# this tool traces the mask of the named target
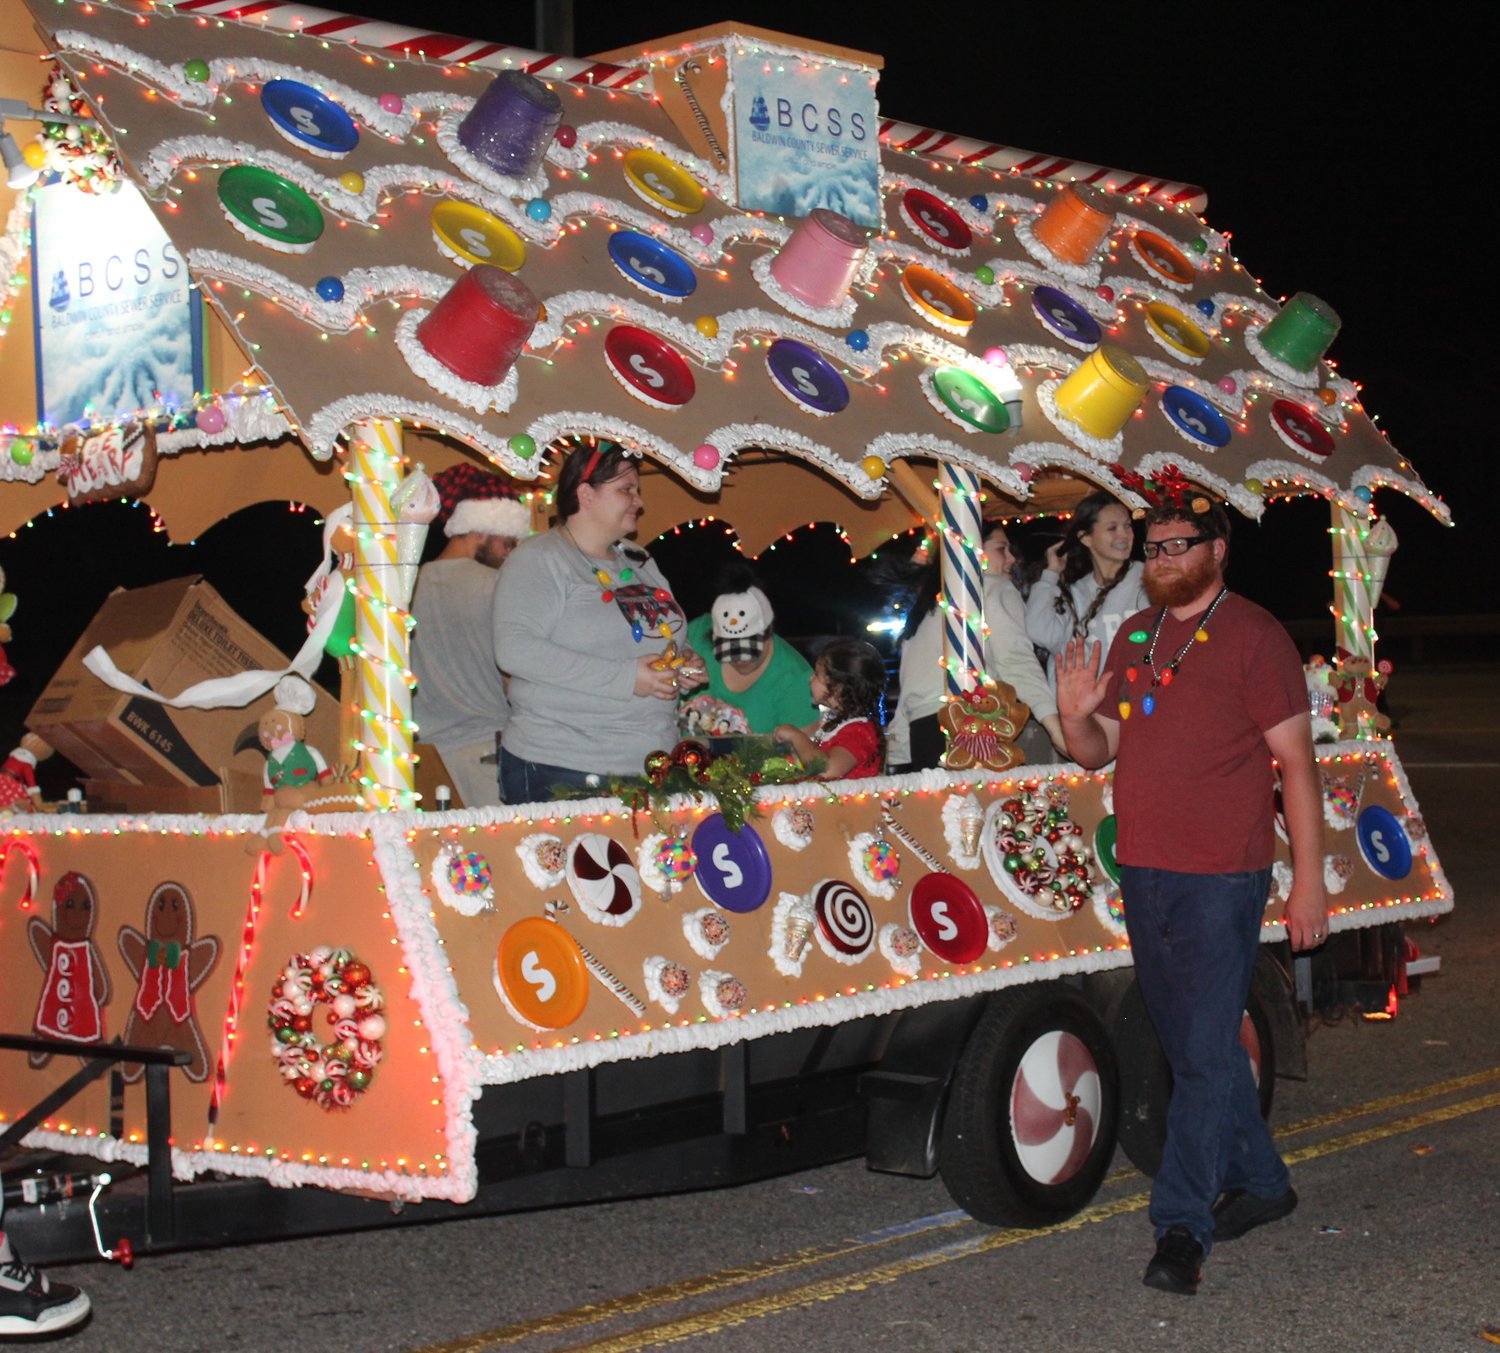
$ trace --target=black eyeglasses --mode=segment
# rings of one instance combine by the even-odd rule
[[[1181,556],[1196,545],[1206,541],[1210,538],[1199,534],[1198,536],[1173,538],[1157,541],[1148,541],[1143,544],[1144,557],[1148,560],[1154,559],[1160,554],[1175,557]]]

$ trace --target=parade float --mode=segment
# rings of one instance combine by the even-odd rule
[[[8,217],[0,492],[6,530],[67,502],[139,496],[184,537],[248,502],[291,498],[348,520],[313,598],[316,626],[353,610],[340,763],[358,763],[321,811],[171,813],[151,807],[149,776],[124,813],[14,812],[4,824],[0,957],[0,1119],[94,1199],[7,1211],[30,1257],[200,1244],[703,1185],[861,1152],[878,1168],[934,1173],[980,1218],[1040,1221],[1076,1210],[1097,1188],[1117,1139],[1149,1161],[1163,1100],[1120,1113],[1116,1062],[1147,1060],[1120,909],[1108,773],[1013,763],[1014,694],[983,677],[979,515],[1060,512],[1100,485],[1137,508],[1164,494],[1212,495],[1253,519],[1277,498],[1320,496],[1333,517],[1336,634],[1318,687],[1332,929],[1362,954],[1381,995],[1401,982],[1400,923],[1445,913],[1453,900],[1375,705],[1373,605],[1393,541],[1374,509],[1377,491],[1397,491],[1448,517],[1326,357],[1339,321],[1317,296],[1264,296],[1190,186],[967,140],[884,119],[875,100],[880,58],[726,24],[602,59],[565,59],[271,3],[47,4],[3,0],[8,32],[41,34],[3,54],[8,169],[41,168],[52,186],[20,190]],[[754,554],[799,522],[837,521],[857,555],[926,521],[944,551],[951,740],[947,770],[847,783],[779,783],[763,764],[669,748],[629,796],[438,813],[417,793],[407,611],[416,466],[489,465],[535,492],[539,522],[559,452],[605,438],[643,456],[648,534],[713,514]],[[143,203],[208,308],[203,381],[59,424],[36,415],[34,356],[18,315],[65,311],[80,277],[27,264],[46,248],[40,197]],[[1278,916],[1291,874],[1282,846],[1247,1036],[1268,1087],[1301,1059],[1298,993]],[[1305,988],[1337,986],[1341,972],[1304,964]],[[124,268],[105,241],[90,286]]]

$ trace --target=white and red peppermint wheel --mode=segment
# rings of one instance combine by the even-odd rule
[[[870,951],[876,939],[877,927],[869,905],[865,898],[847,882],[827,878],[816,885],[811,894],[811,900],[817,923],[818,942],[826,953],[840,963],[853,964],[864,958]]]
[[[1053,1028],[1042,1034],[1023,1054],[1011,1087],[1011,1129],[1017,1155],[1028,1176],[1046,1185],[1062,1183],[1076,1175],[1091,1152],[1099,1130],[1103,1092],[1097,1065],[1088,1047],[1075,1033]]]
[[[585,833],[574,840],[568,850],[566,869],[567,882],[580,907],[590,920],[602,925],[623,926],[640,910],[642,895],[641,879],[630,852],[623,844],[602,833]]]

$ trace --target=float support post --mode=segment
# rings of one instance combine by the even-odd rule
[[[984,655],[983,577],[979,558],[982,511],[979,479],[973,472],[944,462],[939,464],[944,635],[945,699],[952,699],[982,684]]]
[[[370,809],[411,808],[415,800],[412,743],[411,692],[415,680],[410,667],[410,613],[393,599],[398,567],[398,532],[390,497],[403,476],[402,433],[398,422],[375,419],[352,428],[346,473],[350,485],[356,539],[353,574],[356,603],[355,645],[357,670],[357,696],[361,712],[359,765],[363,799]]]
[[[1374,615],[1392,556],[1399,542],[1388,521],[1352,512],[1336,503],[1331,506],[1334,597],[1332,609],[1336,627],[1335,683],[1339,693],[1344,736],[1367,738],[1377,735],[1386,720],[1375,711],[1374,693],[1384,682],[1384,674],[1376,668]]]

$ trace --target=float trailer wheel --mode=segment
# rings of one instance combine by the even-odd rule
[[[1003,991],[994,995],[969,1039],[955,1071],[944,1114],[938,1156],[939,1172],[952,1198],[978,1221],[993,1225],[1041,1226],[1067,1218],[1087,1203],[1097,1191],[1113,1155],[1117,1117],[1117,1082],[1114,1057],[1102,1024],[1086,1001],[1069,987],[1048,983]]]

